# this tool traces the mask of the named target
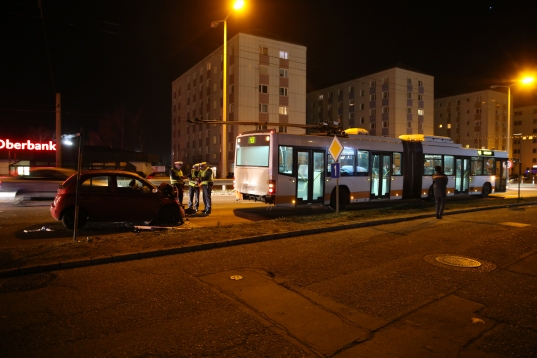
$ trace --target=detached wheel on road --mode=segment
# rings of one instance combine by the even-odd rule
[[[491,185],[490,183],[485,183],[483,186],[481,196],[484,198],[488,197],[491,192],[492,192]]]
[[[178,208],[170,205],[163,207],[160,211],[159,216],[159,220],[161,223],[168,224],[177,225],[181,219],[180,212]]]
[[[72,230],[74,229],[75,217],[75,208],[71,208],[67,209],[62,218],[62,222],[64,226],[68,229]],[[87,222],[87,214],[81,209],[79,209],[78,222],[78,229],[80,229],[84,227]]]

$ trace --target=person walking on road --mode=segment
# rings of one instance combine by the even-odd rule
[[[433,176],[433,185],[435,201],[436,217],[438,219],[442,219],[442,217],[445,205],[445,201],[447,194],[447,190],[448,178],[443,172],[441,166],[435,166],[435,173]]]
[[[189,196],[188,209],[195,214],[198,210],[200,197],[200,185],[201,181],[200,175],[199,164],[194,164],[188,176],[189,182]]]
[[[207,215],[211,214],[211,194],[213,183],[213,173],[211,167],[210,169],[205,161],[200,164],[200,170],[201,186],[203,194],[204,208],[203,213]]]
[[[181,170],[183,162],[181,161],[177,161],[175,162],[174,163],[174,167],[171,168],[169,173],[170,175],[170,181],[171,185],[175,187],[177,189],[178,195],[178,201],[180,205],[182,205],[183,199],[183,187],[184,183],[183,180],[184,178],[182,170]]]

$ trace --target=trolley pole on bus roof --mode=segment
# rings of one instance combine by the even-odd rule
[[[339,184],[340,170],[340,166],[338,161],[342,151],[343,151],[343,147],[338,138],[335,134],[333,141],[328,149],[330,154],[334,160],[334,163],[331,164],[331,178],[336,178],[336,214],[340,213],[339,212]]]

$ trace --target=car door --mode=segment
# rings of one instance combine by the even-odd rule
[[[160,193],[152,193],[153,187],[147,182],[136,177],[125,174],[115,176],[117,185],[115,194],[114,209],[119,217],[124,221],[133,220],[131,221],[148,220],[157,218],[161,206]]]
[[[114,209],[115,198],[113,188],[115,184],[112,180],[111,176],[104,174],[94,174],[96,175],[84,176],[81,181],[79,196],[79,207],[84,210],[90,218],[91,221],[117,221],[117,214]]]

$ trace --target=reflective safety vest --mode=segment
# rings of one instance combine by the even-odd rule
[[[183,175],[182,171],[175,168],[172,168],[170,171],[170,181],[172,185],[177,183],[182,180]]]
[[[212,185],[213,179],[213,173],[211,169],[207,167],[204,171],[200,171],[201,183],[201,185],[208,185],[208,183],[211,183]]]
[[[196,187],[198,186],[199,182],[200,174],[200,170],[196,171],[193,169],[192,169],[189,176],[189,186]]]

